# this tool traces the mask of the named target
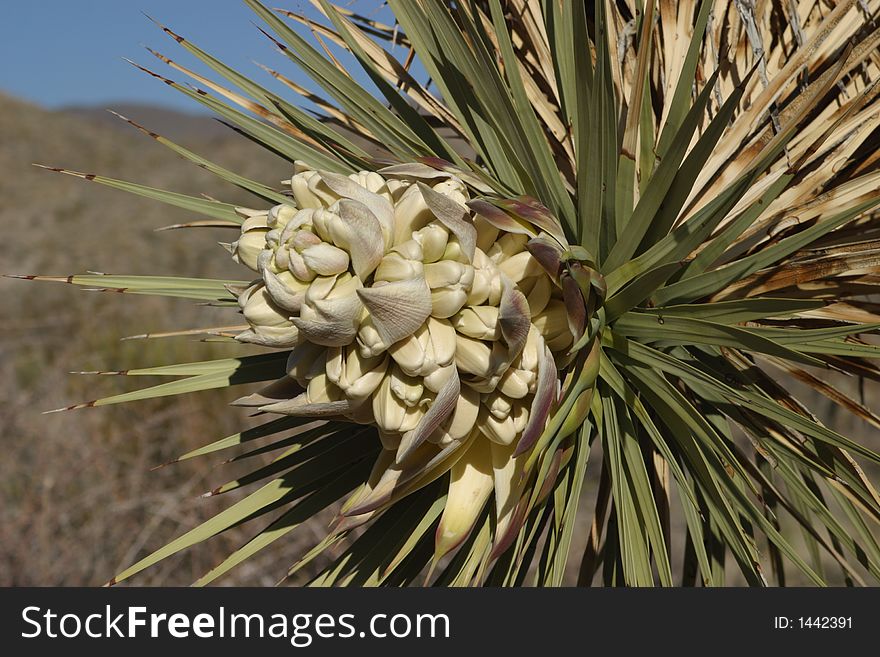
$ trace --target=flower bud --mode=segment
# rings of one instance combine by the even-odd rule
[[[526,400],[527,404],[522,401],[514,403],[511,415],[514,421],[514,428],[516,435],[520,435],[527,425],[530,414],[529,411],[531,400]]]
[[[349,256],[345,251],[325,242],[321,242],[313,246],[309,246],[301,252],[302,259],[306,267],[310,270],[321,276],[331,276],[345,272],[348,268],[349,264]]]
[[[421,192],[416,185],[411,185],[405,190],[394,208],[394,225],[393,244],[396,245],[412,239],[413,233],[425,226],[434,219],[434,215],[429,209]]]
[[[530,393],[534,391],[537,379],[537,375],[536,371],[515,368],[511,366],[501,377],[499,381],[498,388],[503,394],[512,399],[521,399],[525,397]]]
[[[263,284],[247,289],[239,299],[244,317],[254,327],[280,327],[293,326],[287,313],[278,307],[274,302]]]
[[[393,249],[383,257],[374,274],[374,280],[392,282],[408,280],[424,276],[424,268],[421,259],[421,249],[415,241],[411,240]]]
[[[548,347],[554,352],[561,351],[572,345],[573,339],[568,323],[568,314],[564,303],[557,299],[552,299],[544,310],[533,318],[533,324],[544,337]]]
[[[486,342],[459,335],[456,341],[456,346],[455,361],[459,370],[466,373],[476,375],[481,377],[490,375],[491,369],[491,363],[492,349]]]
[[[273,207],[269,210],[267,218],[267,226],[271,229],[282,229],[298,214],[298,208],[287,204],[281,204]]]
[[[512,282],[517,283],[526,278],[531,277],[545,275],[545,272],[536,259],[528,251],[523,251],[507,258],[500,262],[498,266],[499,270],[509,278]]]
[[[420,244],[423,254],[422,260],[427,263],[432,263],[440,260],[443,256],[449,240],[449,232],[441,223],[434,221],[423,228],[413,233],[413,239]]]
[[[379,428],[385,431],[401,434],[414,429],[424,415],[423,407],[417,403],[409,407],[395,392],[392,386],[405,395],[405,383],[400,381],[400,377],[396,377],[392,368],[391,375],[386,375],[373,397],[372,404],[373,413]]]
[[[356,338],[358,352],[362,358],[370,358],[382,353],[388,349],[388,346],[383,340],[373,321],[372,316],[363,308]]]
[[[452,363],[455,355],[456,339],[455,331],[448,321],[429,317],[427,321],[412,335],[392,345],[389,350],[392,357],[402,370],[409,375],[427,377],[439,369]],[[431,389],[437,391],[432,384]]]
[[[539,275],[529,278],[527,278],[519,282],[518,287],[526,296],[532,319],[539,313],[542,312],[551,298],[553,291],[553,285],[547,275]]]
[[[502,417],[499,417],[484,406],[482,406],[478,420],[478,425],[483,435],[492,441],[504,445],[511,445],[517,434],[513,417],[507,414]]]
[[[239,297],[239,304],[245,318],[251,328],[235,337],[241,342],[247,342],[272,347],[287,347],[295,345],[299,340],[299,331],[289,317],[289,313],[275,304],[264,285],[260,284],[249,288]]]
[[[470,265],[448,260],[441,261],[425,265],[425,279],[431,289],[432,313],[434,317],[445,318],[450,317],[459,311],[467,301],[469,291],[474,281],[474,268]]]
[[[448,364],[437,368],[425,376],[423,380],[426,389],[436,393],[440,391],[447,382],[450,376],[454,374],[456,370],[456,366],[454,362]]]
[[[291,180],[291,188],[298,207],[303,208],[318,208],[327,207],[337,201],[339,197],[331,191],[323,181],[319,172],[315,171],[303,171],[293,176]]]
[[[484,305],[497,306],[500,302],[503,286],[500,272],[492,261],[479,248],[475,253],[473,265],[474,269],[474,278],[468,294],[467,304],[473,306]]]
[[[462,181],[456,178],[451,177],[435,183],[432,187],[436,192],[440,193],[458,203],[464,205],[469,199],[467,194],[467,190]]]
[[[293,350],[287,360],[286,369],[288,376],[297,381],[301,386],[305,387],[311,379],[321,373],[326,371],[327,356],[328,348],[309,342],[303,342]]]
[[[401,197],[412,184],[410,181],[397,179],[386,179],[386,188],[390,199],[394,204],[398,203]]]
[[[494,306],[471,306],[463,309],[451,318],[452,325],[460,334],[479,340],[501,340],[501,328],[498,320],[499,316],[499,308]]]
[[[385,252],[385,243],[380,222],[367,206],[357,201],[344,199],[327,210],[316,211],[312,218],[315,231],[322,239],[348,252],[354,273],[364,280],[373,272],[380,262]]]
[[[375,172],[365,171],[361,171],[347,176],[353,181],[370,192],[385,197],[388,201],[393,201],[392,192],[389,190],[388,183],[383,176]]]
[[[232,244],[233,250],[233,260],[255,271],[259,271],[257,261],[259,254],[266,246],[266,235],[269,231],[266,214],[251,216],[243,222],[239,239]]]
[[[314,233],[311,229],[299,229],[294,232],[292,238],[288,238],[287,241],[294,250],[301,253],[310,247],[324,244],[319,236]],[[286,231],[282,235],[282,239],[287,238]]]
[[[262,267],[263,278],[266,288],[276,305],[283,309],[295,314],[300,312],[302,303],[309,284],[298,279],[288,271],[282,271],[276,274],[267,267]],[[267,252],[262,253],[257,265],[263,264]]]
[[[326,371],[328,378],[344,392],[346,396],[356,401],[362,401],[371,395],[381,383],[387,368],[388,359],[383,356],[368,358],[362,358],[356,349],[349,347],[334,347],[328,349]]]
[[[494,262],[499,263],[520,253],[526,252],[526,244],[529,238],[527,235],[516,233],[504,233],[497,239],[486,253]]]
[[[450,238],[447,243],[442,256],[442,260],[471,264],[471,259],[465,254],[459,241],[454,238]]]
[[[313,342],[327,346],[340,346],[348,344],[355,338],[362,308],[357,292],[362,286],[360,280],[348,272],[334,277],[319,277],[308,287],[299,317],[292,320],[305,338]]]
[[[453,414],[444,422],[442,426],[429,437],[430,441],[444,447],[453,441],[463,441],[471,432],[476,424],[480,409],[480,394],[464,385],[461,389]]]
[[[408,407],[412,407],[417,405],[421,402],[424,389],[420,377],[414,377],[406,374],[398,367],[394,366],[391,371],[390,378],[390,389],[393,394]]]
[[[476,215],[473,220],[477,233],[477,248],[485,253],[489,251],[498,238],[499,233],[499,229],[488,222],[485,218],[480,215]]]

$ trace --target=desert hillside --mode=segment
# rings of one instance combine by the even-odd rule
[[[85,291],[72,286],[5,279],[0,279],[2,341],[0,345],[0,384],[3,457],[0,466],[0,585],[100,584],[132,560],[186,530],[230,500],[200,500],[197,495],[234,477],[235,469],[209,467],[227,457],[150,471],[151,467],[192,448],[237,430],[243,413],[219,414],[215,410],[236,395],[236,390],[44,416],[42,411],[159,381],[68,375],[71,370],[119,369],[231,354],[233,347],[179,338],[154,341],[120,341],[121,336],[229,321],[230,311],[198,307],[187,301]],[[253,200],[96,107],[53,113],[0,94],[0,222],[4,235],[0,273],[70,274],[93,270],[110,273],[167,274],[247,279],[247,271],[232,263],[217,242],[235,239],[226,229],[155,232],[156,228],[195,217],[168,206],[31,166],[38,163],[97,173],[191,194],[202,193],[245,204]],[[287,163],[268,154],[210,118],[136,106],[119,111],[219,163],[273,185],[290,174]],[[216,539],[212,548],[168,562],[137,579],[136,584],[189,584],[253,531],[245,528]],[[241,568],[229,581],[257,584],[273,583],[293,558],[282,549],[263,562],[265,576],[256,576],[258,561]]]

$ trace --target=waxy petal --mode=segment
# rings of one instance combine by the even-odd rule
[[[308,287],[306,283],[296,279],[289,271],[284,271],[278,274],[273,273],[268,267],[263,267],[262,275],[267,291],[276,305],[292,313],[299,313]]]
[[[349,200],[341,200],[335,207],[338,220],[328,221],[329,232],[334,244],[344,249],[350,254],[352,267],[355,273],[361,280],[365,280],[378,266],[386,250],[384,240],[382,236],[380,223],[369,207],[360,202]]]
[[[491,449],[487,440],[475,440],[464,455],[450,468],[450,484],[445,507],[435,534],[434,563],[463,542],[472,529],[493,489],[494,474],[492,466]]]
[[[495,202],[502,210],[506,211],[518,219],[526,221],[549,234],[561,244],[565,244],[567,241],[562,226],[548,208],[532,197],[522,196],[515,199],[503,199]]]
[[[563,269],[563,264],[562,259],[564,251],[560,244],[555,241],[543,236],[539,236],[531,239],[526,245],[526,248],[529,252],[547,273],[554,282],[558,282],[561,273]]]
[[[347,252],[337,247],[325,242],[321,242],[317,244],[306,248],[301,253],[302,258],[306,266],[320,276],[330,276],[340,274],[346,271],[349,265],[349,256]]]
[[[512,285],[506,284],[503,289],[499,310],[498,321],[503,339],[508,346],[511,360],[515,359],[522,351],[526,343],[531,325],[531,315],[526,297]]]
[[[233,260],[245,266],[254,271],[259,271],[258,262],[259,255],[266,245],[266,234],[269,229],[255,229],[243,232],[239,239],[231,244],[232,250]]]
[[[492,558],[496,557],[510,545],[515,536],[524,517],[525,505],[520,502],[526,483],[521,475],[526,458],[525,455],[514,456],[513,447],[492,442],[490,448],[492,453],[493,481],[495,497],[495,515],[496,519],[495,536]]]
[[[367,189],[344,175],[330,172],[321,172],[322,181],[336,194],[342,198],[354,201],[370,209],[371,213],[378,220],[385,247],[390,247],[394,223],[394,208],[388,199]]]
[[[483,199],[474,199],[467,202],[467,206],[474,212],[481,217],[488,223],[504,233],[522,234],[531,237],[537,236],[538,231],[535,230],[526,223],[515,218],[492,203]]]
[[[551,350],[544,345],[543,355],[538,364],[538,381],[529,419],[514,452],[515,456],[525,453],[535,444],[543,431],[551,409],[556,400],[558,392],[558,374]]]
[[[358,289],[358,295],[370,314],[374,325],[385,344],[390,345],[413,334],[425,321],[431,313],[431,293],[423,278],[408,280]]]
[[[261,284],[247,289],[238,299],[244,316],[248,323],[255,327],[291,327],[289,312],[278,306],[266,287]]]
[[[457,237],[467,261],[472,263],[476,247],[477,235],[476,229],[470,219],[468,208],[459,204],[450,198],[419,182],[418,187],[422,194],[428,207],[435,217],[453,234]]]
[[[402,463],[453,413],[459,396],[460,388],[460,381],[458,375],[453,371],[447,382],[438,393],[416,429],[403,435],[396,459],[397,463]]]

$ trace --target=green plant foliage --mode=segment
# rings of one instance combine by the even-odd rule
[[[880,78],[878,0],[836,3],[685,0],[681,2],[526,0],[388,0],[397,22],[387,26],[318,0],[322,22],[246,0],[286,59],[311,77],[326,100],[272,71],[296,95],[284,98],[230,68],[169,29],[164,31],[238,90],[197,75],[156,53],[165,64],[195,80],[197,89],[151,74],[211,109],[251,140],[288,160],[331,174],[386,169],[417,178],[452,172],[471,190],[470,210],[530,239],[530,252],[556,275],[578,325],[575,346],[557,371],[560,389],[542,398],[550,417],[535,431],[526,431],[514,454],[518,495],[503,528],[491,503],[478,510],[465,538],[450,554],[434,550],[463,446],[454,445],[418,471],[404,474],[383,499],[361,496],[384,459],[375,427],[346,425],[341,418],[277,418],[179,457],[187,460],[273,436],[235,460],[272,452],[275,459],[211,492],[218,494],[270,480],[226,510],[115,576],[117,582],[241,523],[254,521],[254,537],[197,582],[205,585],[330,507],[339,514],[326,536],[291,566],[288,575],[316,567],[313,585],[560,585],[577,581],[583,585],[877,584],[880,579],[880,498],[874,484],[879,446],[854,441],[818,418],[785,384],[795,379],[876,429],[880,416],[826,380],[829,373],[879,380],[877,334],[880,312],[867,296],[876,292],[880,270]],[[277,379],[285,375],[290,349],[270,349],[264,354],[123,372],[175,377],[169,382],[69,408],[117,403]],[[79,274],[52,280],[125,292],[171,296],[230,306],[249,282]],[[250,210],[102,177],[55,169],[190,210],[218,225],[241,224]],[[290,198],[284,190],[237,175],[141,127],[169,149],[253,195],[258,208]],[[360,87],[340,58],[370,77],[379,95]],[[233,340],[245,325],[202,330],[215,339]],[[273,397],[269,387],[238,403],[261,408]],[[577,531],[588,536],[583,555],[571,554]],[[301,107],[306,99],[318,107],[317,117]],[[431,79],[417,80],[415,60]]]

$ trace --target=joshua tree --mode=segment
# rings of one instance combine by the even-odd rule
[[[294,93],[286,98],[235,71],[168,28],[164,31],[230,83],[229,89],[155,53],[163,63],[195,80],[196,90],[142,69],[215,112],[246,137],[290,161],[282,187],[243,178],[145,129],[151,137],[255,197],[249,209],[94,175],[58,170],[191,210],[201,217],[191,224],[235,230],[228,250],[242,266],[242,281],[79,275],[52,280],[212,302],[242,313],[241,325],[203,330],[215,339],[262,346],[264,353],[134,371],[176,377],[169,383],[84,404],[92,406],[264,381],[235,404],[266,416],[263,424],[184,455],[201,456],[271,435],[277,459],[220,489],[268,480],[263,487],[119,574],[118,581],[245,520],[265,524],[249,541],[199,582],[208,583],[328,507],[339,511],[325,538],[291,567],[291,574],[334,548],[315,584],[559,585],[564,581],[574,527],[590,528],[578,581],[621,585],[725,584],[737,575],[751,586],[779,582],[797,571],[802,581],[864,583],[880,578],[880,497],[858,462],[880,462],[880,454],[828,427],[786,388],[795,378],[876,428],[880,417],[827,382],[827,372],[877,380],[879,312],[871,301],[880,267],[880,133],[878,0],[689,0],[678,2],[531,0],[389,0],[395,25],[386,25],[316,0],[321,22],[245,0],[267,27],[266,36],[327,95],[312,94],[275,70],[267,71]],[[362,88],[334,51],[361,65],[377,91]],[[596,503],[577,508],[590,488]],[[590,459],[602,464],[587,478]]]

